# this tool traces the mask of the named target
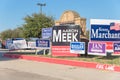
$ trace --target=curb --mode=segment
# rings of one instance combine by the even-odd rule
[[[120,66],[110,65],[106,64],[102,64],[93,62],[77,61],[73,60],[67,60],[54,58],[50,58],[41,56],[32,56],[26,55],[12,54],[7,54],[9,53],[5,54],[2,56],[6,57],[20,59],[30,60],[35,61],[44,62],[51,63],[60,64],[73,66],[80,67],[92,68],[96,69],[105,70],[113,71],[120,72]]]

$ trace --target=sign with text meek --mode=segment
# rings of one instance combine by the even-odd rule
[[[88,54],[97,55],[101,55],[105,56],[106,54],[106,47],[105,43],[95,42],[89,42],[88,47]]]
[[[73,56],[78,54],[71,54],[70,51],[70,42],[78,42],[80,39],[80,26],[73,25],[75,26],[70,25],[67,25],[63,26],[55,26],[53,27],[52,36],[52,55],[55,56]]]
[[[91,19],[90,21],[91,25],[90,38],[91,41],[120,41],[120,20],[109,20],[95,19]]]

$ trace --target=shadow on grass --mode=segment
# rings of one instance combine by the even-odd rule
[[[106,59],[111,60],[116,59],[120,59],[120,56],[112,56],[106,57],[108,56],[101,56],[103,57],[98,57],[98,59]]]
[[[116,59],[120,59],[120,55],[114,56],[116,55],[106,56],[102,56],[92,55],[84,56],[86,55],[81,55],[80,58],[91,58],[102,59],[106,59],[111,60]]]

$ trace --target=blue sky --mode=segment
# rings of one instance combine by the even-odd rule
[[[36,4],[40,2],[41,3],[46,3],[46,5],[47,6],[43,7],[43,12],[48,15],[53,16],[54,16],[56,20],[58,20],[64,11],[69,10],[73,10],[79,13],[81,17],[83,17],[87,19],[87,29],[91,28],[90,27],[90,23],[89,23],[91,18],[96,19],[111,19],[120,20],[120,0],[0,0],[0,32],[5,30],[8,29],[13,29],[24,24],[24,22],[23,18],[27,15],[32,15],[34,13],[38,13],[40,12],[40,8]]]

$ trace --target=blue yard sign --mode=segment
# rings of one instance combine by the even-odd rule
[[[46,48],[44,49],[48,48],[49,50],[50,46],[50,40],[36,40],[36,47],[39,48]]]
[[[44,39],[48,39],[52,37],[52,28],[42,28],[42,38]]]
[[[114,45],[114,52],[119,52],[120,54],[120,42],[115,42]]]
[[[73,53],[81,54],[85,54],[85,42],[71,42],[70,45],[70,52]]]
[[[120,41],[120,20],[107,20],[95,19],[91,19],[91,23],[90,21],[91,25],[90,38],[91,41]]]

